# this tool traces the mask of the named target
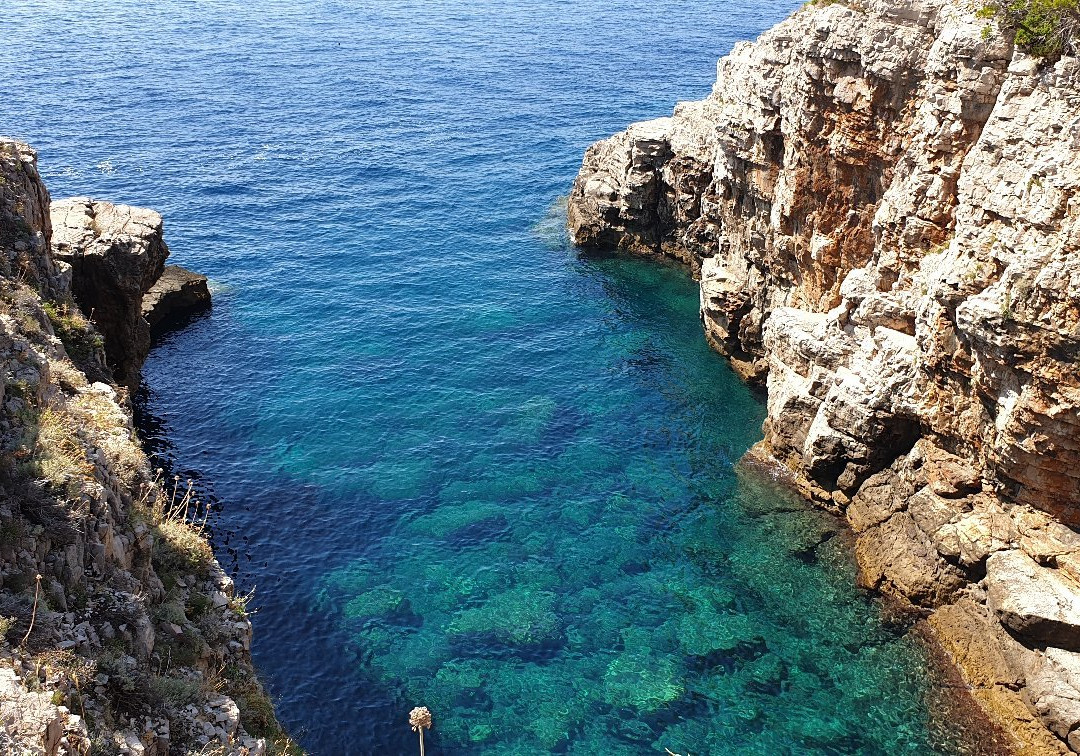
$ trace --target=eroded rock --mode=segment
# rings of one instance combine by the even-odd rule
[[[73,266],[72,292],[81,309],[94,323],[105,339],[105,350],[117,380],[129,386],[137,384],[140,369],[150,347],[150,328],[142,313],[142,297],[161,275],[169,252],[163,238],[163,223],[160,215],[152,210],[80,198],[73,198],[52,203],[51,214],[53,231],[52,244],[53,256]]]
[[[988,604],[1006,628],[1025,640],[1080,652],[1080,590],[1059,575],[1056,570],[1042,567],[1029,556],[1018,550],[997,552],[988,558],[986,580]]]
[[[704,101],[678,104],[671,116],[634,126],[588,149],[568,201],[569,233],[584,248],[615,248],[684,260],[700,278],[700,313],[707,340],[747,379],[768,383],[768,419],[754,457],[776,459],[800,492],[827,508],[844,513],[858,535],[857,554],[864,583],[943,614],[953,602],[972,600],[990,643],[1008,656],[1012,678],[980,688],[982,706],[1032,752],[1055,753],[1076,742],[1069,697],[1044,684],[1024,697],[1025,674],[1046,643],[1076,649],[1072,596],[1080,581],[1080,455],[1080,370],[1080,153],[1073,126],[1080,121],[1080,60],[1037,61],[1014,49],[1006,36],[986,35],[976,6],[929,0],[871,0],[858,6],[809,5],[751,43],[741,43],[719,62],[714,90]],[[1039,680],[1067,674],[1063,665],[1044,663]],[[990,610],[978,585],[985,574]]]
[[[141,311],[149,326],[153,336],[183,323],[188,319],[210,307],[211,297],[206,277],[178,266],[170,265],[165,267],[161,275],[142,298]]]

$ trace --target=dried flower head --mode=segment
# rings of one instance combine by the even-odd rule
[[[414,732],[423,729],[431,729],[432,725],[432,716],[430,710],[426,707],[416,707],[409,712],[409,724]]]

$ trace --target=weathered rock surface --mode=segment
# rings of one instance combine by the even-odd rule
[[[82,368],[101,364],[101,336],[71,301],[71,268],[53,261],[48,195],[37,173],[34,153],[28,146],[0,139],[0,594],[0,753],[87,754],[156,754],[213,753],[248,756],[266,753],[266,741],[246,731],[251,722],[275,735],[267,701],[250,659],[251,625],[200,528],[168,508],[171,498],[141,450],[123,389],[88,377]],[[166,251],[160,237],[160,220],[155,213],[79,200],[54,208],[52,225],[62,228],[75,280],[108,290],[86,292],[87,302],[106,301],[113,339],[135,338],[135,345],[111,344],[133,370],[143,346],[137,321],[142,293],[159,273]]]
[[[65,290],[69,279],[69,265],[54,262],[46,252],[51,231],[49,210],[50,197],[37,171],[35,152],[25,144],[0,139],[0,211],[0,275],[13,280],[18,279],[47,290]]]
[[[105,352],[119,382],[129,386],[137,384],[139,371],[150,347],[150,328],[143,316],[142,307],[143,296],[161,276],[169,251],[163,239],[163,221],[156,211],[81,198],[73,198],[51,203],[53,255],[73,267],[72,293],[77,303],[105,338]]]
[[[997,752],[1011,752],[1036,756],[1068,753],[1069,749],[1038,715],[1029,701],[1031,693],[1024,689],[1026,676],[1016,670],[1022,666],[1023,649],[1004,632],[985,607],[969,599],[963,599],[954,604],[943,607],[929,618],[930,627],[940,647],[951,659],[975,701],[1003,731],[1005,741]]]
[[[752,43],[740,43],[718,64],[716,85],[704,101],[678,104],[671,116],[636,125],[589,148],[568,200],[568,227],[583,248],[613,248],[683,260],[700,277],[701,317],[707,339],[747,379],[768,383],[768,417],[756,456],[781,462],[805,496],[846,515],[856,533],[862,582],[949,618],[936,633],[947,647],[965,624],[993,627],[991,646],[1023,650],[1003,656],[1015,685],[988,686],[979,701],[1035,752],[1050,752],[1031,727],[1054,733],[1057,746],[1077,746],[1071,699],[1046,681],[1066,675],[1059,656],[1077,650],[1071,608],[1080,598],[1080,513],[1080,153],[1080,61],[1066,57],[1050,64],[1027,57],[976,15],[980,5],[932,0],[874,0],[849,7],[840,3],[805,7]],[[974,601],[979,613],[952,611],[959,601]]]
[[[91,747],[86,727],[80,716],[74,715],[65,707],[55,705],[50,699],[50,694],[43,692],[33,692],[25,689],[13,668],[0,668],[0,752],[8,754],[32,753],[47,756],[55,756],[80,753],[82,749]]]
[[[211,304],[211,297],[206,277],[178,266],[171,265],[165,267],[161,275],[143,297],[141,309],[153,335],[182,323],[192,316],[209,308]]]
[[[1020,550],[996,552],[987,559],[986,568],[987,606],[997,615],[1003,626],[1018,636],[1032,642],[1076,651],[1080,649],[1080,593],[1070,581],[1058,575],[1058,571],[1042,567]]]

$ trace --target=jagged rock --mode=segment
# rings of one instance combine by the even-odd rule
[[[939,495],[966,496],[987,484],[1013,501],[1031,504],[1080,525],[1080,373],[1073,368],[1080,354],[1078,218],[1066,200],[1080,183],[1080,155],[1063,125],[1080,117],[1073,86],[1080,63],[1068,57],[1051,66],[1036,66],[1001,37],[986,37],[975,7],[947,3],[879,0],[852,9],[839,4],[805,9],[720,61],[712,94],[703,102],[678,104],[672,116],[637,125],[588,149],[568,202],[569,231],[580,245],[616,247],[676,257],[701,270],[701,314],[708,340],[746,377],[759,379],[768,371],[770,409],[765,439],[777,457],[805,478],[805,488],[822,501],[849,497],[868,476],[905,452],[917,436],[940,436],[954,457],[930,483]]]
[[[111,385],[94,331],[69,307],[68,264],[53,265],[48,198],[28,147],[0,140],[0,377],[0,429],[5,440],[2,452],[21,464],[0,464],[0,524],[8,536],[0,546],[0,616],[16,618],[0,643],[0,753],[89,753],[88,726],[103,753],[141,752],[153,756],[170,752],[170,731],[192,733],[200,709],[170,705],[168,691],[192,689],[202,704],[210,688],[207,670],[219,670],[255,694],[260,690],[250,659],[251,623],[228,603],[196,622],[175,622],[191,603],[206,606],[212,591],[233,592],[232,584],[216,561],[202,574],[165,558],[168,547],[211,549],[198,533],[161,516],[164,498],[137,438],[124,392]],[[111,329],[114,365],[122,364],[130,381],[145,353],[148,326],[139,313],[143,291],[158,276],[166,254],[157,213],[81,199],[57,204],[53,218],[66,253],[79,269],[75,282],[99,326]],[[235,701],[216,695],[215,705],[223,718],[206,750],[231,756],[266,753],[266,742],[247,735]],[[73,700],[88,717],[75,716],[54,701]],[[26,634],[25,644],[13,649],[8,643]],[[30,606],[38,604],[32,629]],[[190,742],[171,750],[189,752]],[[155,620],[166,630],[155,634]]]
[[[857,553],[863,582],[929,608],[957,600],[988,572],[987,585],[1003,622],[1032,648],[1014,642],[990,616],[991,642],[1007,645],[1017,660],[1048,639],[1071,646],[1063,620],[1045,607],[1028,616],[1018,573],[1003,581],[1000,567],[1027,559],[1059,592],[1080,574],[1080,469],[1080,215],[1080,154],[1073,126],[1080,121],[1080,60],[1037,61],[1014,49],[1007,35],[987,34],[977,5],[929,0],[870,0],[852,7],[840,3],[808,5],[752,43],[741,43],[718,63],[716,85],[704,101],[678,104],[671,116],[639,124],[588,148],[568,201],[568,229],[584,248],[616,248],[684,260],[700,278],[700,313],[707,340],[747,379],[768,382],[768,417],[754,457],[777,459],[800,492],[826,507],[844,512],[858,536]],[[1040,717],[1059,719],[1001,683],[981,692],[983,708],[1030,745]],[[1041,751],[1054,752],[1065,747],[1045,730]],[[1061,738],[1079,739],[1059,723],[1054,730]]]
[[[85,726],[80,717],[74,716],[64,707],[53,704],[49,693],[29,691],[11,667],[0,667],[0,747],[7,753],[30,753],[57,756],[63,739],[67,738],[68,744],[90,747]]]
[[[969,568],[982,563],[992,554],[1015,545],[1017,536],[1014,521],[1009,515],[1001,511],[994,499],[986,497],[975,500],[978,510],[964,513],[953,518],[938,529],[932,537],[938,552],[947,558],[953,558],[962,565]]]
[[[51,226],[49,212],[50,198],[37,170],[37,156],[35,151],[25,144],[0,138],[0,275],[10,279],[20,278],[35,286],[50,292],[63,288],[67,266],[53,264],[47,252]]]
[[[1011,550],[994,553],[987,560],[986,580],[988,605],[1009,630],[1028,641],[1073,650],[1080,650],[1080,590],[1061,577],[1056,570],[1042,567],[1020,550]]]
[[[878,589],[919,605],[931,607],[942,605],[952,600],[965,583],[962,573],[942,559],[925,533],[921,531],[907,512],[900,512],[878,525],[873,526],[859,535],[856,544],[856,555],[860,570],[860,580],[866,587]]]
[[[169,252],[163,238],[163,221],[156,211],[81,198],[72,198],[52,203],[51,214],[53,231],[52,246],[54,256],[73,266],[72,292],[81,309],[95,324],[104,337],[106,354],[118,380],[129,386],[137,384],[139,371],[150,347],[150,329],[142,313],[142,297],[161,275]]]
[[[152,336],[182,323],[192,316],[207,309],[211,303],[211,297],[206,277],[178,266],[170,265],[165,267],[161,275],[145,294],[142,300],[142,314],[148,323]]]
[[[1036,663],[1034,656],[1005,634],[988,610],[969,599],[962,599],[955,604],[942,607],[934,612],[929,619],[934,638],[951,659],[976,702],[998,723],[1002,725],[1009,742],[999,751],[1029,754],[1068,754],[1065,744],[1052,735],[1029,706],[1019,691],[1023,689],[1025,678],[1022,668],[1025,662]]]
[[[1029,656],[1026,672],[1027,693],[1036,710],[1054,733],[1067,741],[1072,751],[1080,750],[1080,734],[1077,730],[1080,725],[1080,654],[1056,648],[1049,648],[1042,654],[1033,654]]]

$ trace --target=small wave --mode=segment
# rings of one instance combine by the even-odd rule
[[[226,295],[230,293],[234,290],[234,286],[225,282],[213,279],[208,279],[207,283],[208,289],[212,297],[220,295]]]
[[[544,215],[531,229],[535,236],[547,247],[554,250],[567,248],[569,238],[566,229],[566,217],[568,196],[562,194],[550,204]]]

